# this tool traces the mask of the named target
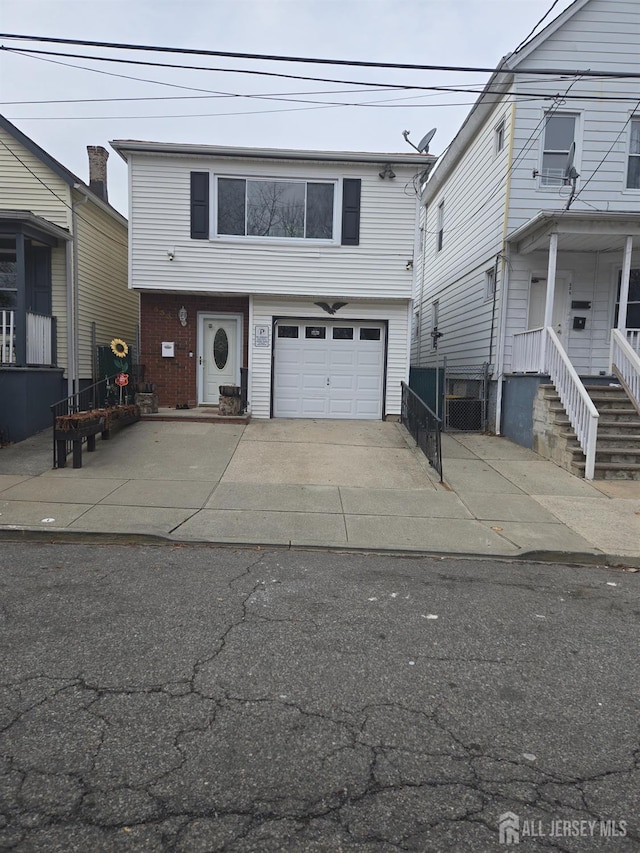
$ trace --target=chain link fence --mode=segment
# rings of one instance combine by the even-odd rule
[[[469,431],[484,432],[487,427],[487,404],[489,388],[489,363],[485,363],[480,366],[463,366],[449,367],[445,359],[444,366],[444,431]]]

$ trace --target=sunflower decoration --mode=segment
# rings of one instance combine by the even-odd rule
[[[126,342],[118,337],[111,340],[110,347],[114,357],[114,365],[120,373],[126,373],[128,370],[129,364],[128,366],[127,356],[129,352],[129,348]]]

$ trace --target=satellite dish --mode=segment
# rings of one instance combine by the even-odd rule
[[[421,140],[417,147],[408,139],[410,131],[404,130],[402,134],[406,142],[419,153],[428,153],[429,144],[436,132],[437,128],[432,128]]]
[[[568,154],[563,176],[564,183],[568,183],[576,180],[579,176],[574,166],[575,150],[575,142],[572,142]]]
[[[429,149],[429,144],[433,138],[438,128],[434,127],[426,134],[418,144],[417,148],[420,153],[428,153]]]

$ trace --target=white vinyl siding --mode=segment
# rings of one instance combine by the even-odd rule
[[[425,270],[416,286],[419,314],[419,331],[412,343],[412,364],[432,367],[436,362],[430,341],[432,301],[439,300],[441,338],[437,355],[451,366],[480,364],[489,358],[493,302],[487,291],[486,270],[495,263],[496,255],[504,252],[503,239],[544,209],[563,210],[572,188],[560,181],[557,186],[541,186],[539,173],[545,146],[545,119],[554,97],[571,86],[570,96],[556,111],[577,116],[575,167],[580,175],[571,210],[596,214],[596,210],[640,213],[640,195],[627,185],[630,152],[634,150],[632,108],[638,97],[637,80],[567,79],[558,90],[558,80],[518,75],[511,88],[518,96],[513,124],[506,118],[505,150],[494,157],[499,103],[465,145],[447,176],[438,182],[438,171],[449,162],[446,154],[426,188]],[[526,69],[579,67],[637,72],[637,45],[640,39],[640,9],[636,0],[591,0],[522,60]],[[567,309],[567,349],[579,372],[586,375],[608,369],[608,349],[615,297],[616,267],[621,264],[622,246],[618,253],[558,253],[558,275],[566,275],[572,286],[569,301],[590,301],[591,309]],[[547,252],[521,257],[513,246],[508,267],[509,291],[505,345],[505,370],[510,370],[513,334],[526,328],[531,272],[546,274]],[[498,267],[494,341],[491,347],[492,361],[496,361],[505,265],[503,261]],[[442,251],[436,252],[437,204],[446,197],[446,226]],[[573,329],[573,316],[586,316],[585,330]],[[507,174],[508,149],[513,144],[511,175]],[[528,99],[533,91],[548,98]],[[634,250],[634,266],[640,248]],[[565,149],[559,152],[566,164]]]
[[[543,144],[544,116],[550,109],[539,100],[526,100],[529,92],[546,93],[550,99],[571,87],[571,98],[562,105],[559,112],[579,115],[575,166],[580,175],[577,185],[579,195],[572,205],[572,210],[640,211],[640,203],[627,188],[631,105],[638,100],[638,80],[615,79],[603,82],[589,78],[563,81],[560,90],[558,81],[519,75],[516,90],[522,97],[518,102],[514,135],[516,157],[512,176],[509,233],[521,226],[542,208],[563,209],[571,188],[564,186],[542,187],[532,173],[540,168],[540,149]],[[640,39],[640,10],[636,0],[592,0],[522,61],[527,68],[574,67],[588,68],[592,71],[617,69],[621,71],[638,72],[637,45]],[[594,99],[593,94],[608,96]],[[627,98],[626,103],[615,98]]]
[[[81,378],[92,378],[91,325],[96,322],[96,339],[98,344],[108,344],[115,336],[123,339],[130,345],[135,345],[137,324],[139,320],[139,295],[127,288],[127,227],[90,202],[77,207],[79,318],[79,369]]]
[[[486,269],[495,264],[495,257],[502,249],[509,139],[510,119],[505,117],[505,146],[496,156],[494,140],[497,116],[505,116],[504,105],[498,104],[461,157],[456,167],[431,198],[427,184],[428,207],[422,217],[424,224],[424,253],[417,276],[416,297],[421,308],[418,335],[412,346],[412,364],[422,367],[433,365],[445,355],[449,363],[461,365],[480,365],[489,359],[492,311],[492,300],[486,300]],[[446,220],[443,247],[438,252],[437,243],[439,203],[446,197]],[[439,330],[442,334],[436,352],[432,346],[432,303],[437,300],[439,304]],[[496,352],[496,322],[494,330],[493,360]]]
[[[242,174],[247,175],[323,181],[362,178],[359,246],[327,245],[309,241],[250,240],[238,238],[203,240],[190,240],[190,172],[209,170],[216,176],[238,175],[238,162],[215,158],[136,153],[130,156],[131,190],[132,287],[168,291],[247,293],[299,296],[326,292],[328,288],[339,297],[360,298],[411,298],[412,274],[406,268],[407,259],[413,256],[415,197],[409,190],[417,168],[393,165],[397,176],[394,181],[379,179],[380,166],[375,164],[305,163],[242,163]],[[167,262],[167,250],[175,251],[175,261]]]
[[[336,321],[336,325],[347,325],[349,320],[388,321],[386,363],[385,415],[400,415],[401,381],[408,381],[407,344],[409,332],[409,301],[396,301],[376,302],[366,301],[351,303],[341,308],[332,320]],[[272,347],[256,347],[253,341],[253,327],[250,332],[251,368],[249,393],[252,417],[269,419],[271,408]],[[328,314],[307,299],[273,299],[256,296],[252,300],[252,325],[267,325],[271,330],[274,317],[287,317],[323,321],[327,321]],[[333,298],[327,298],[328,303],[334,302]]]

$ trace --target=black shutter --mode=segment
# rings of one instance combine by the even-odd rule
[[[191,239],[209,239],[209,172],[191,172]]]
[[[342,237],[341,241],[342,245],[359,245],[360,213],[361,179],[345,179],[343,181],[342,210]]]

